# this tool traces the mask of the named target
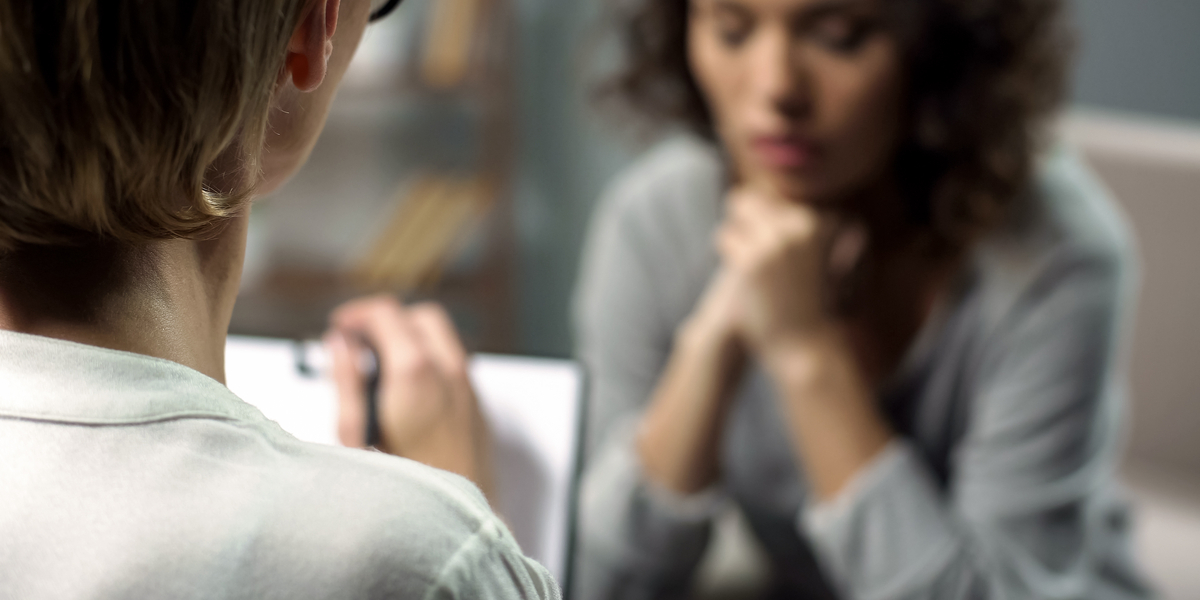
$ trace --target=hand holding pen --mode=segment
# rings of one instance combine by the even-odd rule
[[[462,475],[474,482],[490,497],[492,480],[487,429],[479,411],[478,403],[468,377],[468,358],[450,318],[439,305],[427,303],[406,307],[390,296],[380,295],[349,302],[338,308],[331,317],[331,327],[325,338],[339,400],[338,436],[344,445],[355,447],[374,445],[377,449]],[[372,400],[368,373],[359,358],[370,349],[376,353],[378,364],[378,387]],[[379,439],[368,445],[371,402],[374,400]]]

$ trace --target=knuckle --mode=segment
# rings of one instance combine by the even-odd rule
[[[334,309],[330,316],[330,321],[334,327],[351,329],[363,326],[366,323],[388,319],[392,319],[401,312],[401,306],[395,298],[387,294],[379,294],[349,301]]]
[[[339,306],[330,314],[330,322],[335,325],[342,323],[352,318],[362,310],[361,301],[350,301]]]
[[[367,297],[366,301],[376,304],[383,305],[399,305],[398,299],[392,294],[384,292],[380,292]]]
[[[390,295],[380,295],[370,298],[368,306],[373,313],[383,315],[392,316],[403,313],[403,308],[399,301],[394,297]]]
[[[402,353],[392,356],[388,364],[388,370],[395,375],[407,379],[420,379],[428,376],[433,372],[434,368],[432,360],[422,352],[411,351]]]
[[[424,303],[415,306],[410,309],[414,318],[441,329],[445,329],[447,325],[451,323],[451,319],[446,311],[441,305],[434,303]]]

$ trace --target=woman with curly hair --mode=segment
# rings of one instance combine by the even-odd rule
[[[588,460],[581,493],[581,542],[575,591],[582,598],[651,598],[684,595],[722,505],[735,502],[771,558],[774,597],[890,599],[959,598],[1144,598],[1150,596],[1128,556],[1129,520],[1114,487],[1123,395],[1120,361],[1124,320],[1135,289],[1130,238],[1108,195],[1072,152],[1039,144],[1063,88],[1067,44],[1059,3],[1049,0],[645,0],[632,10],[625,37],[629,66],[612,89],[645,115],[689,130],[657,147],[611,186],[595,218],[577,294],[578,348],[592,375]]]

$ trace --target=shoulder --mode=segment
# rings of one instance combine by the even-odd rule
[[[978,247],[975,278],[968,334],[953,347],[964,350],[975,395],[970,413],[971,433],[979,442],[972,460],[982,461],[1007,447],[1034,457],[1038,447],[1057,454],[1041,466],[1025,465],[1030,471],[1053,464],[1078,466],[1116,441],[1114,426],[1122,399],[1120,349],[1124,343],[1136,280],[1132,237],[1116,201],[1074,151],[1057,149],[1041,163],[1029,205]]]
[[[985,317],[994,325],[1015,310],[1031,310],[1048,298],[1075,295],[1092,303],[1102,301],[1116,306],[1123,303],[1136,285],[1136,263],[1133,237],[1117,202],[1076,152],[1059,146],[1045,156],[1039,166],[1031,195],[1008,220],[979,243],[973,256],[983,291],[988,297]]]
[[[677,136],[659,143],[612,181],[596,205],[584,248],[575,296],[576,319],[592,319],[606,327],[619,322],[622,328],[637,323],[652,323],[657,335],[668,336],[676,321],[689,311],[718,261],[712,236],[721,219],[727,173],[718,147],[692,136]],[[621,305],[616,296],[627,301]]]
[[[277,454],[272,466],[271,484],[281,493],[294,495],[294,506],[299,510],[312,511],[313,515],[296,515],[320,520],[326,508],[338,506],[338,525],[363,525],[385,534],[390,526],[401,528],[411,535],[435,534],[447,538],[463,537],[496,519],[481,492],[467,480],[451,473],[435,469],[414,461],[374,451],[329,446],[299,441],[284,433],[266,435],[266,440]]]
[[[1107,263],[1118,266],[1131,261],[1134,254],[1132,236],[1117,202],[1076,151],[1060,146],[1046,155],[1039,165],[1030,196],[1006,222],[982,242],[980,249],[1000,266],[1013,268],[1022,263],[1030,268],[1053,257],[1069,256]]]
[[[727,177],[723,159],[718,148],[713,144],[690,135],[679,135],[661,141],[614,178],[601,197],[597,211],[597,218],[615,221],[627,227],[635,227],[639,224],[686,224],[692,221],[702,222],[713,221],[719,213],[721,200]]]
[[[508,571],[521,570],[525,585],[532,581],[551,586],[548,575],[523,555],[510,532],[489,507],[481,492],[467,479],[409,460],[375,452],[305,443],[280,433],[265,432],[264,439],[275,455],[261,493],[274,502],[264,519],[264,526],[272,539],[287,538],[291,547],[284,549],[304,564],[319,565],[327,581],[350,576],[359,583],[408,595],[441,587],[462,588],[461,570],[482,570],[475,585],[514,589],[526,588],[514,572],[508,574],[487,565],[506,564]]]

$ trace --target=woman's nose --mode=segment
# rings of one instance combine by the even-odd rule
[[[798,58],[791,36],[785,31],[770,31],[761,38],[759,46],[754,54],[751,67],[754,81],[753,89],[758,101],[768,103],[772,111],[777,112],[788,118],[798,118],[806,115],[811,109],[811,92],[809,79]]]

